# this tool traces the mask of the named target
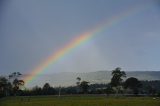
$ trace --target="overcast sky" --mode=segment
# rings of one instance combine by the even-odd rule
[[[142,9],[136,11],[133,15],[132,13],[127,17],[126,17],[112,26],[103,30],[94,37],[88,41],[83,45],[78,47],[74,50],[65,56],[55,64],[51,65],[45,73],[64,72],[88,72],[102,70],[111,70],[117,67],[121,67],[124,71],[143,70],[141,71],[150,70],[160,70],[160,6],[157,0],[1,0],[0,3],[0,74],[8,74],[13,72],[18,71],[22,73],[30,73],[34,68],[45,60],[49,56],[61,48],[65,45],[70,42],[70,40],[78,36],[82,33],[92,29],[94,27],[105,20],[110,19],[118,14],[124,13],[132,7],[133,8],[138,5]]]

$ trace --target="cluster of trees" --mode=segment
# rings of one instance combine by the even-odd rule
[[[109,84],[110,87],[107,88],[107,92],[108,94],[113,93],[113,90],[115,94],[130,94],[139,95],[137,94],[146,95],[160,95],[160,81],[139,81],[138,79],[134,77],[130,77],[125,80],[124,80],[126,77],[126,73],[123,71],[121,71],[121,68],[116,68],[116,69],[112,71],[112,75],[111,82]]]
[[[23,85],[24,87],[24,81],[19,79],[18,79],[22,74],[18,72],[15,72],[13,73],[7,77],[0,77],[0,94],[1,98],[3,96],[18,95],[22,90]]]
[[[141,81],[142,87],[140,89],[141,92],[145,94],[154,95],[156,95],[158,92],[159,97],[160,95],[160,81],[159,80],[155,80],[153,81]]]
[[[142,86],[141,83],[137,78],[131,77],[127,79],[125,80],[127,81],[123,81],[123,77],[124,78],[126,77],[126,73],[123,71],[121,71],[121,68],[116,68],[116,69],[112,71],[112,78],[110,84],[113,89],[115,89],[115,90],[117,94],[120,93],[124,93],[126,91],[130,90],[133,92],[131,93],[138,94],[139,92],[139,88]]]
[[[20,95],[26,96],[39,95],[56,95],[57,93],[57,91],[55,90],[56,89],[51,86],[50,85],[49,83],[45,83],[43,87],[34,86],[36,87],[34,87],[30,90],[25,90],[27,89],[23,90],[23,93],[22,91]]]
[[[126,93],[129,94],[127,93],[138,94],[140,91],[140,89],[142,86],[141,82],[136,78],[132,77],[129,78],[124,81],[122,80],[126,77],[126,73],[123,71],[120,70],[122,69],[118,67],[117,69],[116,67],[116,69],[112,71],[112,75],[111,82],[104,87],[100,89],[97,89],[98,92],[100,93],[100,92],[108,94],[114,94],[112,93],[118,94],[122,94]],[[89,82],[85,81],[80,82],[81,78],[78,77],[77,80],[78,80],[77,85],[79,88],[80,90],[81,88],[81,93],[88,93],[89,91]],[[95,91],[93,92],[91,89],[90,92],[94,93]]]
[[[112,77],[110,83],[106,84],[90,84],[90,82],[86,81],[83,80],[79,77],[76,78],[77,82],[76,81],[76,86],[62,87],[55,87],[53,88],[49,83],[45,83],[43,87],[40,87],[36,86],[29,90],[23,89],[24,85],[24,81],[23,80],[19,80],[19,78],[21,75],[21,73],[17,72],[15,72],[10,75],[6,78],[7,77],[0,77],[0,96],[19,95],[25,96],[38,95],[58,95],[77,94],[105,94],[110,95],[108,94],[120,95],[124,94],[135,95],[141,94],[150,95],[159,95],[160,97],[160,81],[139,81],[137,78],[133,77],[125,78],[127,77],[125,72],[120,70],[122,69],[121,68],[117,68],[113,70],[112,71]]]

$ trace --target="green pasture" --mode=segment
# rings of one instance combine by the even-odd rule
[[[160,99],[155,99],[152,97],[114,97],[96,96],[60,96],[62,97],[54,96],[33,96],[31,97],[8,97],[0,99],[0,106],[160,106]]]

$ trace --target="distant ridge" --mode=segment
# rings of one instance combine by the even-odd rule
[[[38,86],[42,86],[47,82],[51,84],[49,85],[56,86],[72,86],[76,85],[76,79],[77,77],[81,77],[82,80],[85,80],[90,82],[91,83],[106,83],[110,82],[111,76],[112,78],[111,73],[111,71],[98,71],[94,72],[88,72],[84,73],[86,72],[81,73],[71,72],[64,72],[56,73],[48,75],[41,75],[31,83],[30,82],[29,87],[32,87],[38,85]],[[140,80],[160,80],[160,71],[126,71],[127,77],[135,77],[139,79]]]

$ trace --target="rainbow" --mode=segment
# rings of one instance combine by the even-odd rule
[[[109,20],[108,19],[104,21],[100,24],[99,23],[96,27],[89,31],[85,32],[81,34],[77,37],[73,39],[66,45],[60,49],[56,52],[55,52],[44,61],[40,64],[34,69],[33,69],[29,75],[24,78],[24,80],[27,86],[27,84],[28,84],[37,78],[42,72],[46,71],[49,66],[53,65],[59,60],[65,56],[67,54],[76,48],[80,46],[80,45],[85,43],[86,42],[87,42],[95,36],[98,36],[98,33],[102,32],[103,30],[107,30],[111,27],[120,22],[126,18],[130,17],[128,16],[132,16],[137,13],[138,13],[143,10],[145,10],[147,6],[139,6],[137,7],[137,6],[135,7],[130,9],[124,12],[113,17]]]

